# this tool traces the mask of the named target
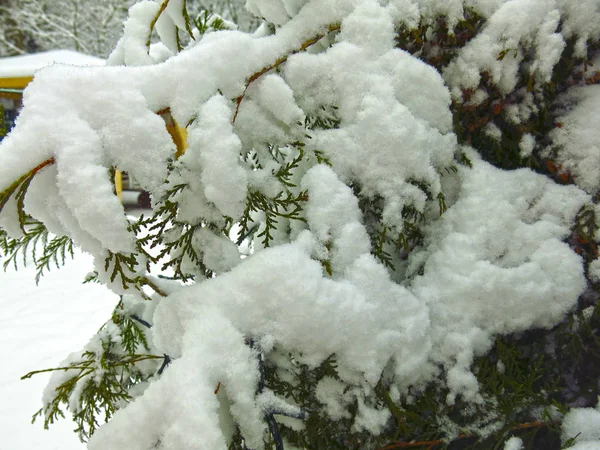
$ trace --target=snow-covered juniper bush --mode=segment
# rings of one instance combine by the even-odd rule
[[[190,17],[184,0],[145,1],[131,7],[122,37],[104,68],[84,68],[55,65],[40,71],[25,92],[24,107],[12,132],[0,143],[0,246],[7,265],[32,252],[40,273],[63,262],[75,245],[95,257],[95,269],[87,280],[105,284],[114,292],[115,312],[87,345],[55,368],[38,415],[47,426],[69,410],[90,450],[344,449],[457,448],[599,448],[600,410],[596,409],[600,371],[598,226],[600,173],[600,2],[585,0],[247,0],[247,9],[263,22],[253,34],[238,31],[233,23],[208,13]],[[152,196],[153,211],[137,219],[126,216],[113,186],[115,170],[129,172]],[[164,116],[187,130],[187,150],[181,156],[165,126]]]

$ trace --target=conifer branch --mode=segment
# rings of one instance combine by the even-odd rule
[[[290,56],[304,51],[309,47],[316,43],[328,34],[332,32],[337,31],[341,28],[341,24],[330,24],[327,33],[317,35],[303,42],[300,47],[281,57],[272,64],[265,67],[247,78],[243,94],[236,99],[236,107],[232,122],[234,124],[237,118],[240,106],[245,96],[250,85],[263,75],[276,68],[287,61]]]

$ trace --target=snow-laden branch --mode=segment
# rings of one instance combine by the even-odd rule
[[[96,258],[96,278],[123,296],[123,315],[146,327],[152,354],[163,355],[161,368],[140,369],[145,390],[130,388],[136,399],[119,410],[90,440],[89,449],[225,449],[237,426],[248,448],[263,449],[267,433],[278,435],[275,410],[300,418],[301,402],[266,386],[266,377],[300,377],[298,365],[313,371],[335,358],[335,372],[313,380],[311,393],[331,420],[352,420],[353,430],[381,434],[392,414],[376,397],[384,379],[390,402],[402,403],[433,381],[443,382],[449,406],[460,400],[477,406],[487,402],[471,369],[474,359],[490,350],[495,336],[556,325],[575,304],[586,286],[582,259],[564,242],[590,196],[575,186],[563,186],[528,169],[504,171],[485,162],[472,148],[458,145],[456,101],[480,84],[481,71],[487,70],[500,93],[514,88],[521,46],[536,47],[531,66],[532,90],[548,79],[563,41],[556,31],[563,4],[536,9],[537,2],[506,2],[493,9],[488,2],[473,2],[488,19],[479,35],[458,51],[443,73],[456,99],[436,69],[396,46],[403,2],[369,0],[249,1],[249,7],[279,26],[268,36],[230,31],[206,32],[184,50],[158,65],[147,43],[153,27],[170,51],[177,51],[177,31],[186,28],[177,1],[159,3],[146,1],[133,7],[124,34],[110,61],[126,65],[97,68],[54,66],[39,72],[25,94],[24,107],[14,131],[0,144],[0,191],[4,193],[1,226],[11,232],[26,212],[57,234],[69,236]],[[153,197],[153,216],[130,222],[113,192],[112,169],[128,171]],[[515,11],[528,28],[508,37],[518,50],[506,66],[487,42],[513,29],[506,11]],[[169,112],[177,124],[187,124],[187,152],[175,161],[175,146],[159,114]],[[117,313],[98,353],[120,343],[118,325],[125,323]],[[184,283],[150,278],[156,264]],[[456,1],[429,11],[457,14]],[[146,284],[155,294],[137,292]],[[523,140],[524,152],[536,145]]]

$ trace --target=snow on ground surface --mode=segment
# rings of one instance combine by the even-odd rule
[[[118,299],[103,286],[96,284],[81,285],[81,281],[92,268],[92,258],[88,255],[79,254],[61,270],[55,270],[40,279],[39,287],[35,283],[35,267],[20,268],[17,272],[10,266],[6,272],[0,270],[0,351],[2,357],[2,369],[0,373],[0,416],[1,450],[80,450],[86,448],[72,431],[76,425],[69,420],[60,420],[48,430],[43,430],[43,419],[30,425],[31,415],[41,407],[41,397],[50,375],[46,374],[37,375],[30,379],[21,381],[20,377],[30,371],[55,367],[71,352],[79,350],[108,318]]]

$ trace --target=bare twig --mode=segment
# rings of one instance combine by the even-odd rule
[[[449,442],[441,439],[426,441],[400,442],[395,442],[384,447],[380,450],[404,449],[409,448],[426,447],[430,450],[433,449],[436,445],[440,445]],[[533,428],[539,428],[550,425],[548,422],[536,421],[534,422],[530,422],[519,424],[511,428],[508,432],[516,431]],[[461,434],[452,441],[462,439],[477,438],[478,436],[474,434]]]
[[[150,50],[151,38],[155,26],[162,13],[163,13],[167,6],[170,0],[164,0],[160,7],[158,11],[151,22],[148,37],[146,43],[147,51],[149,55]]]
[[[152,281],[149,278],[145,277],[141,277],[140,281],[143,285],[147,285],[148,286],[161,296],[163,297],[167,297],[169,295],[159,287]]]
[[[290,56],[304,51],[309,47],[317,42],[329,33],[339,30],[341,26],[338,24],[333,24],[328,26],[328,32],[324,34],[319,34],[314,37],[303,42],[299,48],[292,51],[286,55],[278,59],[272,64],[251,75],[246,81],[244,92],[236,100],[236,109],[231,123],[235,123],[239,110],[241,104],[251,83],[255,81],[263,75],[279,66],[287,61]]]

